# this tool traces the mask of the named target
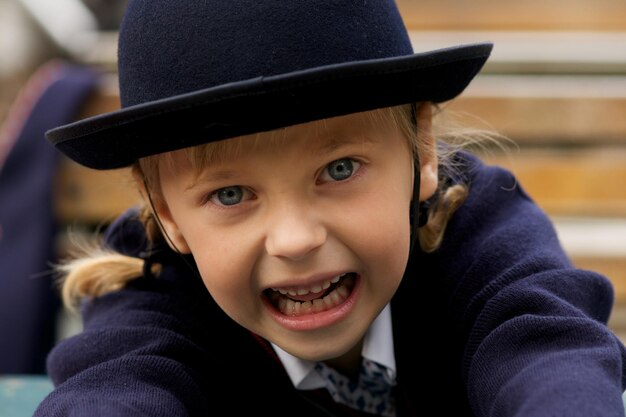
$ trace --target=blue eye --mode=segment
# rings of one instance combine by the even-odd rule
[[[218,190],[211,196],[211,200],[216,204],[226,206],[231,206],[239,203],[243,200],[244,196],[244,190],[239,186],[230,186]]]
[[[342,181],[347,179],[351,177],[355,170],[355,163],[358,169],[358,162],[354,161],[349,158],[343,158],[329,163],[325,169],[325,173],[327,173],[330,178],[335,181]]]

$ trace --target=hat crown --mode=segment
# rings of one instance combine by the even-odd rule
[[[391,0],[160,0],[131,0],[120,29],[118,66],[122,106],[126,107],[235,82],[337,64],[412,54],[412,47],[396,4]]]

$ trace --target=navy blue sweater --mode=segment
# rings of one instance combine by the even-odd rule
[[[575,269],[563,251],[548,217],[532,202],[508,171],[485,165],[465,154],[463,171],[471,193],[449,225],[442,247],[430,255],[417,250],[411,255],[403,280],[391,303],[398,375],[397,398],[399,416],[424,415],[429,408],[435,415],[511,417],[625,417],[621,397],[625,384],[625,348],[606,326],[614,298],[610,281],[594,272]],[[163,263],[160,277],[145,276],[133,281],[124,289],[87,302],[83,306],[84,332],[57,345],[48,358],[48,371],[56,387],[35,412],[35,417],[66,416],[206,416],[210,415],[335,416],[354,414],[319,393],[296,391],[268,343],[232,321],[219,309],[189,265],[194,263],[164,248],[151,252],[150,261]],[[108,229],[107,244],[125,254],[147,257],[144,230],[131,209]]]

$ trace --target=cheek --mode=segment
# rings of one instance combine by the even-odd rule
[[[229,238],[230,234],[221,235],[212,230],[211,232],[201,233],[197,230],[188,240],[201,276],[206,288],[219,306],[235,320],[255,304],[251,302],[252,293],[251,288],[252,284],[250,279],[252,267],[250,251],[246,250],[246,240]]]
[[[347,221],[345,223],[347,227],[342,234],[346,242],[369,269],[373,276],[380,276],[380,274],[401,278],[405,268],[408,258],[410,239],[410,227],[409,210],[410,200],[405,191],[380,188],[384,191],[370,193],[359,201],[346,217]]]
[[[410,226],[408,202],[406,202],[406,208],[404,201],[400,203],[396,200],[395,204],[388,200],[373,202],[368,209],[372,211],[369,222],[370,227],[365,227],[365,238],[364,242],[367,242],[367,248],[374,254],[378,254],[377,265],[384,265],[385,268],[396,271],[403,271],[405,266],[408,255],[410,239]]]
[[[359,197],[354,203],[349,205],[354,209],[350,215],[353,232],[358,237],[356,243],[371,257],[376,259],[375,263],[394,270],[403,272],[408,258],[411,231],[409,214],[413,190],[412,183],[412,164],[409,156],[405,159],[399,159],[394,155],[402,155],[402,142],[398,141],[397,149],[392,147],[387,158],[381,166],[371,173],[371,182],[368,181],[368,191]]]

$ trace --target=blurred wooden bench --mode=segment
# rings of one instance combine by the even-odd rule
[[[523,1],[511,0],[474,0],[470,1],[460,0],[396,0],[408,28],[415,30],[487,30],[510,31],[520,30],[579,31],[615,31],[626,30],[626,3],[622,0],[527,0]]]

